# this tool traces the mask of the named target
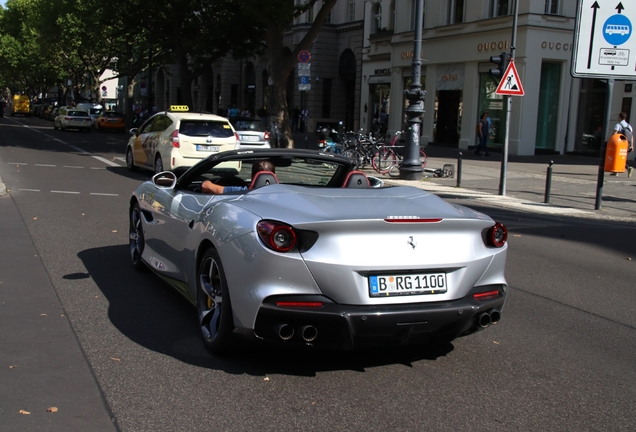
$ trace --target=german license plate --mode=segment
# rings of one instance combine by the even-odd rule
[[[219,146],[211,145],[196,145],[196,150],[199,151],[218,152],[219,150]]]
[[[244,141],[258,141],[259,139],[259,137],[258,136],[248,135],[242,135],[241,138]]]
[[[426,273],[422,274],[390,275],[369,276],[369,292],[371,297],[401,296],[406,295],[438,294],[447,292],[447,282],[445,273]]]

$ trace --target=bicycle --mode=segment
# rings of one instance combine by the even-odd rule
[[[403,131],[397,131],[391,139],[390,144],[380,146],[372,157],[372,166],[378,173],[391,175],[392,169],[401,164],[404,157],[403,152],[404,146],[396,145]],[[427,156],[423,149],[420,146],[419,153],[419,158],[423,168],[425,168],[427,161]]]

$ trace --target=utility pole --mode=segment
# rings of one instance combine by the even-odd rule
[[[400,167],[399,178],[405,180],[417,180],[421,179],[423,170],[419,157],[422,116],[424,112],[424,101],[427,92],[421,89],[421,67],[422,61],[421,57],[422,45],[423,11],[423,0],[416,0],[415,16],[414,46],[412,68],[412,81],[409,89],[404,91],[405,96],[409,102],[409,106],[404,110],[407,116],[408,130],[408,137],[405,149],[404,159]]]

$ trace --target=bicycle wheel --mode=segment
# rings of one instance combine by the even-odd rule
[[[421,164],[422,168],[425,168],[427,161],[427,156],[423,149],[420,148],[419,153],[419,157]]]
[[[393,150],[386,147],[383,147],[375,152],[372,158],[372,166],[374,170],[381,174],[387,174],[392,166],[397,163],[397,158]]]
[[[362,161],[363,157],[356,149],[347,149],[343,151],[343,156],[349,157],[354,163],[354,165],[355,169],[359,169],[362,165]]]

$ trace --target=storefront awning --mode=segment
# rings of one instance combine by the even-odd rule
[[[391,82],[391,76],[389,75],[377,75],[375,76],[370,76],[368,80],[367,81],[368,84],[390,84]]]

